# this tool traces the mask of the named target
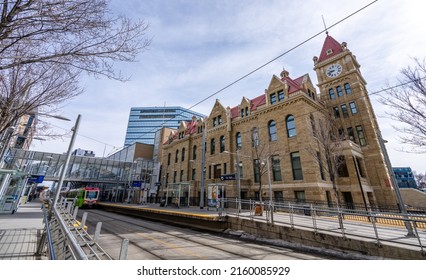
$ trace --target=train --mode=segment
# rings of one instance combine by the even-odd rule
[[[69,198],[75,198],[75,206],[77,206],[80,208],[90,208],[96,206],[97,203],[99,199],[100,189],[97,187],[82,187],[84,188],[71,189],[65,193],[64,192],[64,197]]]

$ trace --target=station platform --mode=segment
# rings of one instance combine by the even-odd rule
[[[172,206],[162,207],[158,204],[136,204],[103,202],[99,204],[99,208],[127,215],[131,215],[161,221],[165,221],[192,227],[203,228],[211,231],[224,232],[232,221],[239,223],[246,220],[249,226],[253,226],[257,229],[276,230],[280,225],[270,226],[266,220],[259,219],[253,221],[248,212],[243,212],[237,216],[230,213],[228,217],[216,208],[184,207],[178,207]],[[19,206],[17,211],[13,214],[0,214],[0,260],[32,260],[41,258],[35,256],[38,240],[44,227],[43,223],[42,202],[37,199]],[[412,250],[416,254],[414,259],[425,259],[424,255],[419,254],[420,249],[424,252],[424,248],[419,248],[417,243],[426,244],[426,229],[419,230],[417,238],[407,237],[404,227],[387,225],[378,228],[385,239],[392,242],[381,244],[388,246],[389,250],[395,250],[401,246],[408,250]],[[366,230],[365,223],[358,221],[344,221],[347,233],[359,233],[359,244],[366,244],[371,242],[371,238],[364,238],[370,234]],[[327,232],[310,234],[316,238],[328,235],[338,235],[340,230],[334,227],[335,222],[330,219],[326,219],[320,223],[324,223],[323,228],[330,228]],[[289,219],[287,214],[274,214],[274,220],[278,223],[284,223]],[[293,218],[300,220],[300,223],[311,223],[310,217],[301,215]],[[404,240],[405,244],[396,244],[394,240]],[[300,230],[307,233],[312,230],[306,228]],[[351,235],[352,242],[357,239],[356,235]]]
[[[43,222],[42,202],[37,199],[18,206],[18,210],[13,214],[0,214],[0,260],[31,260],[42,259],[36,256],[35,255],[39,238],[44,227]]]

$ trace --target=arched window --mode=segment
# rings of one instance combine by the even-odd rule
[[[343,96],[343,91],[341,86],[337,86],[336,88],[337,94],[339,97]]]
[[[176,150],[175,159],[175,163],[179,162],[178,161],[179,154],[179,150]]]
[[[274,120],[270,120],[272,121],[269,121],[268,126],[270,141],[276,141],[277,139],[277,133],[276,122]]]
[[[295,137],[297,134],[295,123],[294,116],[292,115],[288,115],[286,119],[287,135],[290,139],[290,137]]]
[[[346,94],[351,94],[352,93],[351,88],[349,83],[345,83],[344,86]]]
[[[225,138],[226,137],[222,136],[220,138],[220,153],[224,152],[225,150]]]
[[[193,151],[192,155],[193,155],[192,159],[195,160],[196,160],[196,150],[197,146],[195,144],[193,147]]]
[[[181,162],[182,161],[186,160],[185,159],[185,148],[182,148]]]
[[[259,146],[259,137],[258,128],[256,127],[255,126],[252,130],[252,146],[255,147]]]
[[[171,153],[168,153],[168,160],[167,161],[168,165],[170,165],[171,157]]]
[[[215,139],[213,139],[215,138],[211,139],[210,147],[211,151],[210,149],[210,153],[212,156],[215,152]]]
[[[236,145],[237,149],[241,148],[242,144],[241,134],[242,133],[238,132],[236,134]]]
[[[330,100],[332,100],[336,98],[335,95],[334,89],[332,88],[329,89],[329,94]]]

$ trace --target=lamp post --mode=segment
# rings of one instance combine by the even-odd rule
[[[205,153],[206,149],[206,127],[205,124],[203,128],[202,141],[202,151],[201,156],[202,154],[201,165],[201,174],[200,185],[201,183],[200,190],[200,209],[203,209],[204,207],[204,202],[205,182],[205,174],[206,170],[205,165],[206,157]]]
[[[75,125],[72,129],[73,132],[69,146],[66,156],[66,159],[63,168],[62,168],[57,188],[55,194],[52,206],[50,210],[49,216],[51,219],[52,212],[54,207],[55,208],[57,204],[57,203],[63,183],[70,159],[73,147],[77,133],[81,116],[79,113]]]
[[[407,237],[414,237],[416,236],[413,230],[412,226],[410,222],[406,220],[407,216],[407,213],[405,205],[399,189],[399,187],[393,171],[391,165],[391,164],[387,150],[385,144],[386,143],[381,134],[378,130],[379,142],[382,149],[385,161],[386,166],[388,170],[389,175],[391,178],[391,183],[393,186],[396,196],[399,207],[400,210],[404,217],[404,223],[407,230]]]

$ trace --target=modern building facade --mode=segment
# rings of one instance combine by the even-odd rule
[[[338,202],[349,207],[396,206],[396,201],[385,161],[383,142],[366,87],[366,82],[360,71],[360,65],[345,43],[339,43],[327,34],[320,55],[313,58],[320,91],[318,95],[308,74],[292,79],[288,71],[283,70],[279,76],[273,75],[264,93],[252,99],[243,96],[239,105],[232,107],[225,106],[217,99],[208,117],[181,122],[179,128],[171,133],[163,145],[162,166],[162,191],[164,196],[177,185],[190,186],[178,192],[181,197],[200,198],[200,193],[206,193],[209,186],[223,186],[225,197],[239,197],[247,199],[321,203],[331,205]],[[236,175],[237,180],[224,180],[227,174]],[[334,125],[332,130],[325,130],[329,123]],[[334,140],[330,145],[326,146],[327,139]]]
[[[414,177],[412,170],[410,167],[394,167],[393,170],[396,179],[398,183],[399,188],[418,188],[417,184]]]
[[[125,147],[135,142],[150,144],[154,144],[155,132],[163,127],[167,127],[177,129],[182,121],[190,121],[194,115],[198,118],[202,118],[205,115],[177,106],[173,107],[167,106],[169,107],[131,107],[124,145]]]

